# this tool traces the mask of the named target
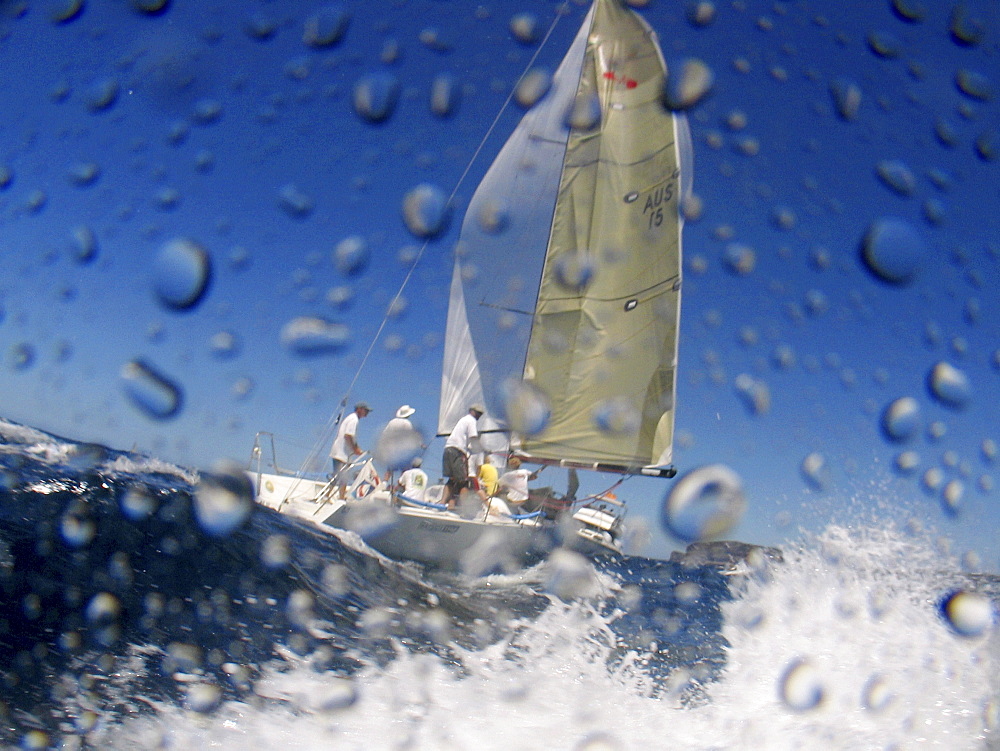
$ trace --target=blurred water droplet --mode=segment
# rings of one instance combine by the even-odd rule
[[[301,356],[310,356],[334,353],[346,346],[349,338],[349,328],[346,324],[330,322],[322,318],[303,316],[292,319],[281,329],[281,343],[294,354]]]
[[[679,111],[691,109],[708,96],[714,84],[714,73],[708,65],[699,59],[688,58],[675,62],[669,66],[664,85],[663,98],[664,105],[668,110]]]
[[[514,95],[515,100],[522,108],[529,109],[539,102],[550,90],[552,83],[551,73],[545,68],[532,68],[520,79],[515,88]]]
[[[533,436],[543,431],[548,424],[551,414],[550,400],[544,391],[531,382],[516,380],[505,383],[502,392],[504,417],[511,430],[520,435]]]
[[[403,199],[403,217],[408,230],[415,236],[419,238],[430,238],[439,234],[446,226],[449,212],[447,196],[439,187],[424,182],[410,190]]]
[[[934,365],[928,376],[928,385],[931,393],[937,401],[945,406],[957,409],[965,406],[971,398],[971,384],[966,374],[962,371],[946,362],[942,361]]]
[[[509,208],[504,199],[491,197],[484,200],[480,206],[476,216],[477,223],[482,230],[489,234],[499,234],[506,230],[509,222]]]
[[[27,342],[17,342],[10,345],[6,353],[6,361],[9,368],[15,371],[24,371],[31,367],[35,361],[35,350],[33,345]]]
[[[358,81],[354,88],[353,101],[355,112],[365,120],[372,123],[380,123],[385,121],[393,114],[399,95],[399,85],[398,80],[394,75],[387,73],[377,73],[366,76]]]
[[[814,452],[807,455],[803,460],[800,469],[803,477],[810,486],[817,490],[823,490],[829,485],[829,471],[827,467],[825,458],[819,453]]]
[[[877,713],[886,709],[891,703],[894,698],[889,686],[887,679],[877,674],[870,677],[862,689],[862,706],[868,711]]]
[[[150,15],[158,15],[166,11],[169,5],[169,0],[131,0],[131,5],[138,11]]]
[[[214,465],[211,471],[201,475],[194,494],[194,508],[195,516],[201,528],[210,535],[218,537],[227,536],[245,523],[249,518],[254,508],[254,491],[251,481],[241,466],[234,462],[224,461]]]
[[[997,617],[994,605],[987,596],[974,592],[958,590],[951,593],[942,600],[940,607],[941,612],[951,627],[958,635],[971,638],[980,636],[993,626]]]
[[[180,238],[169,241],[162,246],[153,264],[154,280],[154,289],[159,300],[167,309],[178,310],[185,310],[193,308],[202,300],[211,280],[211,268],[210,257],[206,250],[192,240]]]
[[[612,397],[596,405],[592,412],[592,419],[595,425],[600,431],[614,435],[633,435],[638,431],[641,421],[640,412],[624,397]]]
[[[349,25],[350,17],[344,8],[338,4],[326,6],[318,10],[306,20],[303,35],[303,42],[308,46],[315,48],[324,48],[332,46],[341,41]]]
[[[0,190],[4,190],[10,186],[13,180],[13,171],[7,166],[0,163]]]
[[[106,110],[112,107],[117,100],[119,92],[119,84],[116,78],[108,77],[95,80],[85,93],[85,103],[87,107],[91,112],[98,113]]]
[[[959,2],[952,10],[949,29],[952,39],[960,45],[970,47],[978,45],[982,40],[985,34],[985,22],[979,17],[975,15],[966,2]]]
[[[750,414],[758,416],[767,414],[771,407],[771,397],[769,388],[766,383],[747,374],[741,374],[736,377],[734,384],[736,391]]]
[[[432,82],[430,97],[430,109],[433,114],[439,117],[446,118],[455,114],[460,98],[460,90],[454,77],[448,73],[437,74]]]
[[[892,0],[891,4],[894,12],[901,20],[908,22],[915,23],[923,21],[926,17],[927,11],[925,4],[920,0]]]
[[[534,14],[526,12],[515,14],[510,20],[509,27],[512,34],[521,44],[531,45],[538,41],[538,19]]]
[[[975,148],[977,156],[984,161],[990,162],[996,159],[1000,151],[1000,132],[991,128],[985,131],[978,136],[975,142]]]
[[[888,32],[875,31],[868,34],[866,38],[869,49],[878,56],[885,59],[894,59],[899,57],[902,53],[902,41],[895,35]]]
[[[50,17],[53,22],[57,24],[63,24],[71,22],[80,16],[84,9],[85,5],[83,0],[59,0],[52,9]]]
[[[286,184],[279,190],[278,199],[279,206],[290,216],[294,218],[300,219],[308,217],[312,212],[315,206],[315,202],[310,196],[293,184]]]
[[[96,534],[97,528],[93,520],[75,513],[66,513],[61,520],[60,529],[63,540],[69,545],[77,548],[82,547],[90,543]]]
[[[104,624],[117,618],[121,610],[121,605],[117,597],[107,592],[99,592],[93,596],[87,605],[85,612],[87,620],[96,624]]]
[[[876,166],[876,174],[885,186],[902,196],[907,197],[912,196],[916,189],[916,179],[910,167],[899,160],[881,160]]]
[[[955,79],[957,88],[965,95],[974,100],[986,102],[992,100],[994,95],[993,84],[987,76],[977,71],[962,68],[957,71]]]
[[[590,285],[593,281],[597,272],[597,259],[587,251],[566,251],[556,257],[554,264],[555,278],[558,284],[566,290],[581,295]]]
[[[788,666],[780,679],[779,686],[779,696],[788,708],[799,712],[815,709],[822,701],[824,697],[824,688],[818,672],[812,664],[802,659],[795,659]]]
[[[96,257],[98,250],[98,241],[94,231],[90,226],[82,225],[74,228],[71,233],[71,241],[72,255],[75,260],[81,263],[86,264],[92,262]]]
[[[667,495],[662,509],[661,520],[665,530],[678,539],[689,542],[713,539],[725,534],[739,523],[746,509],[746,500],[740,477],[729,467],[719,464],[702,466],[686,474],[677,481]]]
[[[754,250],[748,246],[737,243],[730,243],[726,248],[724,252],[724,260],[726,267],[730,272],[741,276],[745,276],[753,272],[756,266],[756,254]]]
[[[881,423],[884,434],[890,441],[901,442],[908,440],[919,431],[921,423],[920,407],[918,401],[911,397],[901,397],[890,403],[883,412]]]
[[[367,266],[370,256],[369,248],[363,237],[357,235],[353,235],[345,238],[336,245],[333,255],[333,262],[339,272],[348,276],[356,275],[363,271]],[[345,300],[341,298],[341,304],[349,301],[354,295],[349,288],[343,288],[349,293],[349,297]]]
[[[612,734],[602,731],[595,731],[587,734],[573,747],[573,751],[623,751],[626,747],[616,738]]]
[[[689,0],[685,9],[685,14],[688,21],[691,25],[700,28],[710,25],[715,19],[717,14],[715,3],[708,0]]]
[[[192,711],[201,714],[212,712],[222,701],[222,692],[218,685],[202,682],[195,682],[186,686],[185,706]]]
[[[850,121],[856,119],[862,98],[861,88],[854,82],[846,79],[838,79],[830,84],[830,91],[838,114],[843,120]]]
[[[101,173],[100,166],[93,162],[79,162],[71,165],[68,176],[70,181],[75,187],[85,188],[94,184],[98,179]]]
[[[953,517],[957,517],[961,510],[961,504],[965,489],[964,483],[959,480],[955,479],[945,484],[941,493],[941,500],[943,509],[946,515]]]
[[[867,231],[862,243],[862,257],[866,267],[880,279],[886,282],[903,285],[911,283],[917,277],[927,252],[927,247],[922,237],[910,223],[902,219],[886,218],[873,223]]]
[[[546,589],[564,601],[591,596],[597,592],[598,584],[595,570],[590,561],[582,555],[564,548],[556,548],[545,562]]]
[[[220,331],[213,335],[210,340],[209,344],[212,354],[221,359],[230,359],[236,357],[240,352],[241,346],[241,342],[239,338],[235,333],[228,331]]]
[[[121,378],[127,395],[133,404],[151,418],[161,420],[172,418],[181,411],[183,399],[180,388],[172,381],[142,360],[134,360],[126,363],[121,369]]]
[[[377,440],[374,453],[377,460],[392,471],[404,470],[411,467],[413,459],[420,455],[424,448],[423,436],[414,426],[407,423],[396,426],[388,425],[382,432]]]
[[[158,509],[158,501],[151,493],[141,486],[135,486],[127,489],[120,495],[119,504],[123,514],[132,521],[140,521],[146,519]]]

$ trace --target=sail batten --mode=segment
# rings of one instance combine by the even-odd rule
[[[618,0],[596,0],[553,78],[553,90],[524,117],[491,166],[469,205],[458,246],[452,301],[480,300],[455,321],[474,359],[478,387],[494,424],[502,425],[504,386],[525,381],[549,399],[550,420],[539,434],[520,437],[522,450],[541,461],[569,466],[604,466],[639,472],[671,463],[681,272],[679,199],[689,189],[689,176],[681,176],[684,125],[660,105],[666,68],[652,29]],[[503,232],[488,232],[476,221],[477,213],[488,201],[509,201],[508,225]],[[593,124],[567,126],[566,112],[596,104],[599,117]]]

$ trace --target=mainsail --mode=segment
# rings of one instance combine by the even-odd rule
[[[488,426],[505,424],[504,394],[514,384],[527,383],[544,395],[552,414],[541,432],[519,437],[522,451],[539,460],[631,472],[671,465],[681,270],[679,201],[690,180],[681,161],[691,153],[686,123],[662,107],[666,68],[653,31],[639,16],[616,0],[596,0],[553,78],[552,90],[522,118],[475,192],[463,221],[451,291],[438,432],[447,432],[473,400],[486,403]]]

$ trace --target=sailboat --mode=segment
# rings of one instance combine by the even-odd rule
[[[477,424],[485,449],[531,463],[622,475],[674,476],[672,459],[681,278],[681,199],[690,189],[690,137],[685,119],[663,106],[667,69],[654,32],[640,16],[617,0],[595,0],[551,81],[549,92],[525,113],[480,182],[466,210],[455,255],[446,328],[438,433],[446,436],[473,403],[486,406]],[[339,500],[330,481],[264,470],[265,435],[257,434],[254,477],[259,502],[326,527],[356,531],[372,547],[386,555],[476,573],[523,564],[561,545],[591,556],[622,552],[623,507],[609,494],[576,502],[570,492],[530,514],[458,513],[431,499],[416,502],[378,487],[378,476],[368,463],[345,500]]]

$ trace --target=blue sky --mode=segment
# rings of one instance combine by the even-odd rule
[[[173,0],[160,15],[145,15],[125,3],[89,3],[75,19],[56,24],[41,5],[0,4],[0,99],[0,415],[70,437],[140,450],[201,468],[221,457],[246,459],[256,430],[271,430],[292,444],[286,462],[305,453],[341,400],[421,244],[401,221],[402,198],[420,182],[457,194],[450,230],[428,244],[404,294],[406,309],[391,319],[349,398],[368,400],[376,409],[360,430],[364,446],[402,402],[417,407],[416,421],[430,432],[434,425],[451,252],[464,203],[522,111],[507,109],[462,184],[458,182],[537,45],[516,40],[508,28],[513,15],[533,13],[543,35],[559,4],[532,0],[486,2],[192,3]],[[905,3],[715,3],[710,23],[692,21],[685,4],[653,0],[639,10],[657,30],[668,62],[697,57],[715,72],[713,93],[690,113],[695,149],[694,187],[704,211],[686,226],[677,451],[679,471],[723,462],[743,477],[749,510],[731,536],[772,545],[833,519],[861,524],[916,521],[954,539],[955,553],[975,552],[984,567],[997,569],[1000,513],[989,442],[1000,440],[997,299],[1000,224],[997,11],[988,3],[966,3],[964,19],[931,2],[919,18],[905,19]],[[210,259],[211,281],[197,304],[179,311],[156,297],[156,258],[165,244],[179,237],[198,243]],[[915,275],[909,284],[886,283],[861,260],[860,245],[871,224],[890,218],[905,221],[921,240]],[[184,399],[174,415],[158,419],[132,401],[120,372],[138,358],[176,385]],[[282,343],[282,328],[297,316],[319,316],[348,327],[346,344],[307,355]],[[663,555],[676,545],[659,531],[658,513],[670,483],[633,479],[617,492],[655,531],[650,554]],[[355,87],[370,77],[398,85],[398,102],[384,122],[360,118],[353,105]],[[879,424],[886,405],[906,395],[919,401],[920,430],[904,444],[888,441]],[[338,43],[319,49],[302,41],[307,20],[323,8],[339,7],[351,19]],[[942,360],[964,373],[971,386],[964,406],[942,403],[927,386],[929,371]],[[572,2],[535,63],[554,68],[587,10]],[[456,105],[447,118],[429,112],[431,82],[444,73],[454,81]],[[353,236],[363,240],[368,264],[351,275],[337,268],[336,245]],[[810,453],[824,459],[821,488],[804,478],[799,467]],[[737,388],[746,380],[769,395],[768,409],[754,409]],[[905,475],[893,466],[901,451],[914,451],[916,468]],[[949,507],[941,489],[954,479],[965,492]],[[299,213],[282,204],[283,189],[310,207]],[[93,234],[97,250],[81,251],[81,227]],[[436,471],[441,447],[432,443],[427,462]],[[733,258],[753,259],[741,272]]]

